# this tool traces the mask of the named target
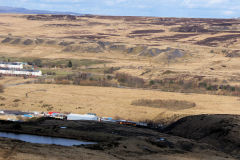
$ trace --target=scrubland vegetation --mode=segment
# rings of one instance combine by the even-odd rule
[[[145,115],[144,120],[153,120],[157,117],[179,117],[199,113],[239,113],[236,100],[240,96],[239,45],[240,21],[236,19],[209,19],[142,17],[98,16],[35,15],[5,15],[0,18],[2,24],[0,28],[0,61],[22,61],[34,66],[43,72],[44,76],[40,78],[11,80],[7,78],[1,80],[3,84],[7,84],[3,94],[6,99],[2,104],[5,108],[14,106],[14,110],[27,105],[34,110],[52,110],[64,108],[62,112],[69,107],[77,112],[94,112],[102,114],[104,107],[98,108],[100,102],[113,98],[104,91],[100,95],[94,92],[102,89],[117,95],[121,95],[118,104],[114,104],[110,110],[120,114],[124,111],[123,118],[131,119],[132,113],[125,113],[122,104],[126,105],[138,114]],[[86,101],[90,100],[94,103],[83,106],[79,104],[72,105],[61,102],[56,104],[54,99],[59,99],[55,96],[65,91],[67,95],[77,94],[83,87],[95,89],[90,93],[85,95]],[[196,104],[195,107],[178,110],[171,110],[171,108],[149,107],[166,103],[176,106],[183,101]],[[20,84],[28,86],[22,92],[22,98],[16,95],[14,89],[20,87],[15,84]],[[36,99],[35,94],[41,97],[47,94],[54,97],[49,101],[31,99],[31,95]],[[150,105],[136,106],[131,103],[138,100],[146,100],[141,102]],[[154,97],[155,92],[163,93],[169,96],[164,97],[158,96]],[[34,86],[42,87],[45,91],[30,92],[37,90]],[[180,99],[186,95],[196,95],[193,101],[190,97]],[[232,109],[214,110],[218,106],[226,107]],[[78,101],[79,97],[72,96],[71,102]],[[49,86],[53,86],[58,89],[50,92]],[[99,101],[97,100],[105,97],[107,94],[107,99]],[[176,95],[182,95],[177,98],[171,97]],[[132,98],[130,93],[137,94]],[[70,93],[70,89],[78,92]],[[226,98],[226,102],[222,101],[222,97]],[[22,100],[17,102],[12,102],[16,99]],[[10,99],[6,96],[15,95]],[[191,105],[186,103],[183,108]],[[23,96],[29,92],[29,97]],[[213,103],[212,99],[218,99]],[[127,93],[128,97],[122,96]],[[32,103],[27,102],[30,98]],[[26,30],[26,23],[29,28]],[[140,93],[144,93],[143,98]],[[110,115],[117,116],[115,113]],[[127,92],[130,90],[135,92]],[[154,92],[148,95],[149,92]]]
[[[77,69],[79,67],[87,67],[92,65],[109,63],[108,61],[100,60],[82,59],[79,60],[75,59],[52,59],[28,57],[18,58],[20,57],[0,57],[0,61],[7,62],[25,62],[29,64],[29,65],[33,65],[37,67],[44,68],[73,68]],[[72,65],[70,67],[69,65],[69,61]]]
[[[169,100],[164,100],[158,99],[154,100],[144,99],[138,99],[140,100],[136,100],[132,102],[132,105],[139,106],[144,106],[158,108],[166,108],[170,110],[181,110],[195,107],[196,105],[195,103],[186,101],[172,100],[173,99]]]
[[[90,86],[117,87],[124,87],[137,88],[158,90],[174,92],[191,93],[198,93],[211,94],[231,96],[240,96],[240,85],[231,85],[227,83],[216,78],[214,79],[207,79],[203,77],[199,76],[184,75],[173,78],[167,78],[151,80],[147,80],[139,77],[124,73],[117,72],[113,72],[114,68],[110,68],[107,70],[103,69],[101,74],[92,72],[83,72],[79,71],[75,72],[71,71],[43,72],[49,75],[54,75],[56,77],[51,78],[42,78],[35,82],[40,83],[47,83],[64,84],[68,84]],[[162,73],[166,75],[166,72]],[[56,76],[55,75],[60,75]]]

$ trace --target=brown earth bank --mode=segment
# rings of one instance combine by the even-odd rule
[[[169,160],[182,159],[186,160],[215,159],[223,160],[228,159],[239,159],[239,138],[238,140],[240,121],[239,122],[240,116],[228,115],[198,115],[200,116],[187,117],[182,119],[160,131],[146,128],[139,128],[131,126],[124,126],[112,123],[105,123],[85,121],[72,121],[49,119],[41,119],[25,123],[18,122],[0,121],[0,131],[7,132],[22,133],[49,136],[60,137],[75,139],[94,142],[98,142],[98,144],[85,146],[78,146],[66,147],[54,145],[33,144],[11,139],[4,138],[0,138],[0,159],[86,159],[132,159],[149,160],[156,159]],[[206,141],[199,140],[199,136],[205,132]],[[223,128],[228,127],[228,135]],[[68,127],[64,129],[60,127],[63,126]],[[206,123],[208,121],[207,125],[201,125]],[[216,130],[213,134],[212,130]],[[194,129],[198,127],[198,130]]]

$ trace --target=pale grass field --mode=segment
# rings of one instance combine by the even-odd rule
[[[142,120],[157,120],[166,118],[170,118],[173,116],[182,117],[187,115],[206,114],[240,114],[240,98],[238,97],[223,96],[200,94],[189,94],[168,92],[154,91],[138,89],[127,89],[117,88],[97,87],[64,85],[41,84],[24,84],[26,85],[10,86],[5,88],[5,92],[0,94],[0,96],[4,97],[7,99],[0,102],[6,105],[1,107],[1,109],[5,109],[29,111],[47,111],[47,108],[40,107],[46,104],[50,105],[53,107],[51,111],[69,112],[76,113],[95,113],[99,116],[107,117],[120,118],[139,121]],[[139,99],[159,99],[166,100],[170,99],[179,100],[184,100],[196,103],[196,107],[189,109],[172,111],[172,110],[161,108],[155,108],[131,105],[132,101]],[[7,83],[20,82],[21,80],[17,78],[11,78],[13,79]],[[17,99],[21,100],[18,102],[12,102]],[[0,83],[5,82],[2,79]],[[28,94],[26,98],[26,93]]]

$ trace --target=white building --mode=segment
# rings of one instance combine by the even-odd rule
[[[42,72],[38,70],[32,70],[24,69],[24,65],[28,65],[26,63],[20,62],[0,62],[0,74],[8,75],[25,76],[32,76],[36,77],[38,76],[42,76]]]
[[[67,115],[67,120],[85,120],[98,121],[98,117],[94,115],[84,114],[71,114]]]
[[[20,62],[0,62],[0,68],[4,68],[15,69],[23,69],[23,67],[24,63]]]
[[[0,68],[0,74],[9,75],[24,76],[24,75],[29,76],[36,76],[34,77],[42,76],[42,72],[39,70],[17,70],[6,68]]]

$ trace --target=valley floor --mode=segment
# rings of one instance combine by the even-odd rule
[[[160,120],[175,120],[187,115],[208,114],[240,114],[240,110],[239,105],[240,99],[239,97],[198,94],[166,92],[150,90],[103,87],[82,86],[68,85],[42,84],[22,84],[20,83],[33,80],[29,79],[26,80],[20,77],[7,77],[4,79],[0,80],[0,83],[4,83],[6,87],[4,91],[1,95],[1,109],[31,111],[53,111],[79,113],[95,113],[99,116],[104,117],[112,117],[117,119],[122,118],[122,119],[138,121],[151,120],[157,121]],[[132,105],[132,102],[141,99],[149,99],[156,100],[154,99],[167,100],[171,99],[174,100],[184,100],[190,102],[194,102],[197,106],[190,108],[183,108],[159,107],[138,106]],[[20,84],[22,85],[15,85]]]

